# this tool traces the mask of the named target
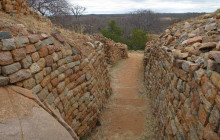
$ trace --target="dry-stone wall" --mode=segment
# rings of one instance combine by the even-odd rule
[[[9,13],[21,13],[23,14],[27,13],[28,9],[28,4],[27,0],[0,0],[0,12],[1,10],[6,12]]]
[[[157,121],[156,135],[157,139],[182,139],[195,140],[199,139],[216,140],[220,140],[220,130],[219,126],[220,116],[219,112],[220,108],[220,52],[220,13],[217,12],[212,14],[208,14],[204,16],[189,20],[183,23],[175,24],[168,29],[158,39],[148,43],[145,52],[145,78],[147,90],[152,95],[155,116]]]
[[[98,41],[93,37],[81,36],[80,43],[62,36],[58,30],[54,30],[49,33],[30,33],[27,35],[12,36],[10,32],[0,32],[0,86],[15,85],[31,90],[41,102],[48,104],[59,112],[69,126],[71,126],[80,137],[87,135],[96,124],[101,109],[107,98],[111,92],[109,73],[109,63],[111,66],[110,60],[114,62],[127,57],[127,47],[120,44],[113,44],[110,47],[108,44]],[[103,40],[107,40],[104,37]]]

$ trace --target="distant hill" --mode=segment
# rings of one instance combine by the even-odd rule
[[[98,33],[99,33],[102,28],[106,28],[108,24],[109,21],[114,20],[116,21],[118,25],[122,28],[125,33],[126,36],[129,36],[132,29],[132,28],[138,24],[138,28],[143,28],[141,29],[146,30],[150,33],[153,34],[158,34],[162,32],[170,25],[174,23],[178,22],[191,18],[199,16],[206,13],[152,13],[152,15],[149,15],[141,17],[140,18],[135,20],[136,17],[137,19],[137,16],[133,14],[95,14],[85,15],[81,16],[79,21],[75,21],[77,20],[71,15],[55,17],[50,17],[53,23],[57,24],[65,28],[72,30],[74,25],[76,25],[80,24],[80,26],[83,26],[83,33],[89,34]],[[152,21],[156,19],[154,18],[158,19],[156,21]]]

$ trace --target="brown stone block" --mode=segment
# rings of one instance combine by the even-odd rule
[[[44,57],[48,55],[48,51],[47,47],[43,47],[38,51],[40,52],[38,52],[40,57]]]
[[[217,133],[214,132],[211,127],[210,124],[206,124],[208,125],[205,127],[203,138],[206,140],[220,140],[219,135],[218,137]]]
[[[27,55],[28,53],[32,53],[36,51],[36,49],[34,45],[27,45],[26,47],[26,51]]]
[[[205,126],[207,122],[208,116],[208,115],[202,105],[199,106],[198,116],[201,123]]]
[[[18,48],[20,49],[16,49],[12,51],[12,56],[13,54],[14,61],[19,61],[25,58],[26,56],[26,49],[24,48]]]

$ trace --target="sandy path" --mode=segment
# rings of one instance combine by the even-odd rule
[[[103,111],[102,111],[100,119],[101,125],[94,130],[90,139],[95,140],[140,140],[141,136],[143,140],[148,138],[152,139],[152,117],[153,119],[150,103],[150,99],[143,97],[144,88],[143,87],[144,74],[144,70],[142,62],[143,58],[143,53],[138,53],[132,52],[134,53],[129,53],[129,58],[125,60],[120,61],[114,68],[112,68],[111,74],[112,78],[111,78],[113,93],[110,98],[108,103]]]

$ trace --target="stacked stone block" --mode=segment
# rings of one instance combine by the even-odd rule
[[[155,115],[157,122],[157,126],[155,134],[156,139],[193,139],[220,140],[220,130],[219,126],[220,120],[220,83],[219,85],[220,77],[220,48],[219,50],[220,44],[220,12],[209,14],[181,23],[175,24],[168,29],[158,39],[148,43],[145,52],[145,56],[144,60],[145,64],[145,74],[146,88],[152,97]]]
[[[98,41],[92,40],[89,42],[85,41],[84,45],[91,44],[88,55],[83,54],[81,51],[74,48],[68,42],[57,30],[54,30],[49,34],[40,33],[36,34],[30,34],[27,36],[12,37],[8,36],[1,39],[0,44],[0,86],[15,85],[31,90],[41,102],[48,104],[59,112],[69,126],[71,126],[80,137],[87,135],[96,124],[100,111],[111,92],[108,64],[105,52],[105,46],[112,52],[116,52],[107,59],[112,59],[111,57],[117,56],[117,60],[122,59],[125,52],[117,47],[108,46]],[[114,51],[115,48],[118,51]]]

